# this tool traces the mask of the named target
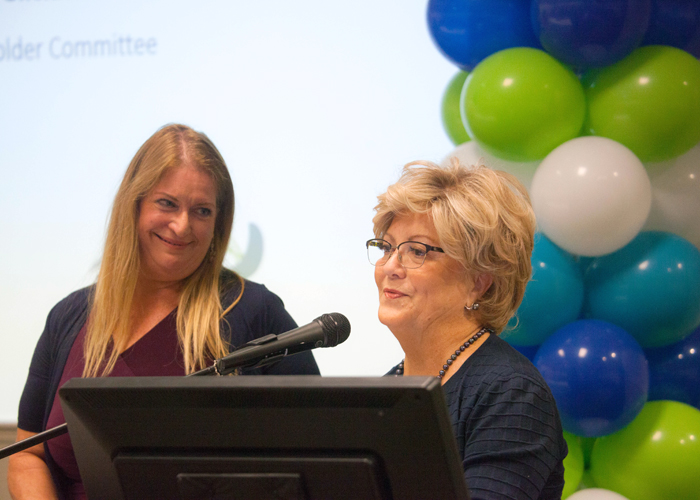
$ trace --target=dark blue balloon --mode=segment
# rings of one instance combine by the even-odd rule
[[[700,0],[652,0],[652,13],[648,29],[642,45],[669,45],[683,50],[700,59]]]
[[[511,346],[527,358],[534,364],[534,359],[539,348],[539,346],[526,346],[511,344]]]
[[[531,12],[534,31],[544,49],[559,61],[577,68],[590,68],[607,66],[624,58],[640,45],[648,28],[651,11],[651,0],[533,0]]]
[[[630,334],[615,325],[599,320],[578,320],[561,328],[542,344],[535,357],[535,364],[551,389],[557,404],[564,429],[579,436],[596,437],[613,433],[628,425],[639,413],[647,400],[649,383],[649,369],[643,350]]]
[[[501,50],[514,47],[530,47],[542,49],[533,31],[530,19],[530,0],[429,0],[427,18],[429,29],[434,41],[445,57],[465,71],[470,71],[482,60],[492,54]]]
[[[644,350],[649,363],[650,375],[649,400],[672,400],[682,402],[700,409],[700,327],[690,335],[676,344],[659,348]]]
[[[557,329],[577,319],[582,307],[584,296],[583,276],[579,264],[574,257],[558,247],[539,232],[535,238],[534,248],[531,259],[532,269],[532,278],[528,285],[522,302],[515,317],[509,323],[508,328],[501,334],[502,338],[510,343],[523,346],[540,345]]]

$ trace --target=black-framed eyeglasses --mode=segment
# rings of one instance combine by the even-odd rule
[[[407,269],[415,269],[421,267],[425,261],[426,256],[430,251],[434,251],[444,253],[443,249],[438,247],[432,246],[416,241],[405,241],[395,246],[382,239],[371,239],[366,242],[368,257],[371,264],[375,266],[382,266],[387,263],[394,251],[398,249],[398,259],[401,265]]]

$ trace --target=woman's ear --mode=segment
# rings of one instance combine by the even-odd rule
[[[493,278],[490,274],[482,273],[477,276],[474,282],[474,286],[473,293],[476,295],[475,300],[479,300],[487,291],[493,283]]]

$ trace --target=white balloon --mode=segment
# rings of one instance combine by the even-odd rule
[[[568,497],[568,500],[628,500],[627,498],[615,492],[609,490],[598,488],[590,488],[577,491]]]
[[[559,146],[543,159],[533,178],[531,190],[531,196],[539,227],[555,244],[572,253],[584,256],[598,256],[610,253],[629,243],[643,227],[649,213],[651,204],[651,184],[642,163],[628,148],[611,139],[594,136],[574,138]]]
[[[652,205],[650,215],[645,226],[645,230],[661,230],[671,232],[684,238],[700,249],[700,143],[686,153],[674,159],[663,162],[646,164],[646,168],[651,182],[652,192]]]
[[[482,164],[495,170],[502,170],[514,176],[530,191],[533,176],[540,162],[514,162],[498,158],[484,151],[473,139],[458,146],[442,160],[441,164],[443,167],[448,165],[451,158],[455,157],[459,159],[461,164],[468,166]]]

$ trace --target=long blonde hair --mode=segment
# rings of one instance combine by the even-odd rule
[[[114,201],[101,265],[90,303],[90,312],[84,349],[85,363],[83,377],[107,376],[113,369],[119,355],[126,347],[130,336],[129,321],[135,289],[140,269],[139,241],[137,228],[141,201],[168,170],[185,164],[192,165],[211,175],[217,189],[217,213],[211,249],[195,272],[183,281],[178,307],[177,320],[178,340],[182,349],[186,374],[205,366],[207,361],[225,355],[228,351],[227,345],[220,337],[219,322],[222,315],[219,278],[231,231],[234,213],[234,192],[229,172],[219,151],[205,135],[183,125],[173,124],[161,128],[142,145],[128,167]]]

